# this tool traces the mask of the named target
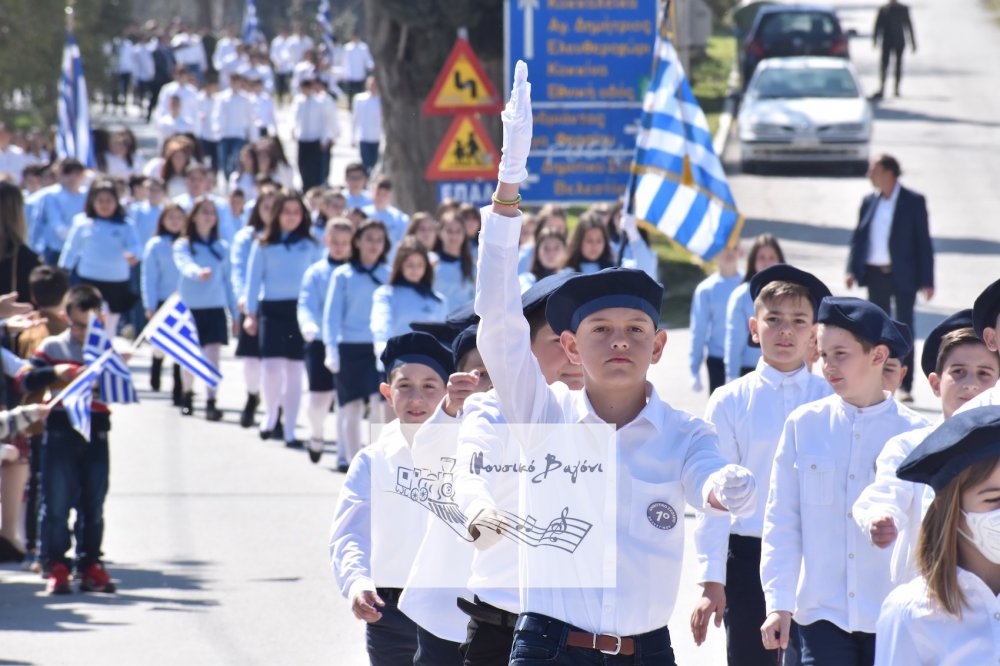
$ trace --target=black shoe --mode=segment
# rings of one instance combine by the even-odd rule
[[[343,473],[347,473],[349,469],[349,465],[346,463],[340,463],[337,468],[338,472]]]
[[[206,403],[206,420],[213,422],[221,421],[223,417],[223,413],[216,406],[216,399],[208,399]]]
[[[180,367],[175,363],[173,366],[173,377],[172,400],[174,406],[178,407],[182,406],[183,392]]]
[[[190,416],[193,414],[193,392],[184,392],[182,396],[181,405],[181,415]]]
[[[284,440],[284,431],[280,416],[274,428],[270,431],[270,435],[272,439],[279,440]]]
[[[243,428],[250,428],[253,424],[256,410],[259,404],[259,395],[255,393],[248,393],[246,402],[240,417],[240,426]]]
[[[155,392],[159,392],[161,387],[161,375],[163,364],[163,359],[155,357],[152,360],[152,364],[150,370],[150,382],[151,390]]]
[[[286,448],[295,449],[303,449],[303,441],[296,439],[291,440],[286,440],[285,443]]]
[[[314,438],[309,440],[307,447],[309,457],[312,463],[318,463],[320,460],[324,451],[325,446],[323,440]]]

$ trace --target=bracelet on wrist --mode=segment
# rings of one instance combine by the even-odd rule
[[[515,207],[519,205],[522,200],[521,194],[517,194],[516,198],[512,200],[508,201],[499,199],[494,193],[492,196],[492,202],[497,205]]]

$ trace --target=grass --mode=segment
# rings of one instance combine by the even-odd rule
[[[993,14],[995,20],[1000,24],[1000,0],[983,0],[987,10],[988,11]]]
[[[705,56],[693,62],[691,66],[690,79],[692,90],[706,115],[710,130],[713,136],[718,126],[718,119],[723,110],[728,91],[728,83],[733,61],[736,54],[736,41],[732,34],[724,31],[716,31],[708,40]],[[994,2],[1000,2],[1000,0],[990,0]]]

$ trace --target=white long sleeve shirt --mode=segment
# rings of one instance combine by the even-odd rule
[[[374,64],[368,45],[363,42],[356,42],[351,41],[344,45],[341,60],[345,80],[352,81],[362,81],[367,77],[367,72],[373,68]]]
[[[772,466],[785,421],[792,411],[802,405],[828,396],[833,392],[826,380],[810,373],[804,365],[793,373],[782,373],[760,359],[755,371],[717,389],[709,399],[705,419],[714,425],[718,433],[720,453],[729,461],[752,470],[759,488],[769,488]],[[726,583],[726,568],[729,534],[760,538],[763,531],[764,513],[767,495],[762,491],[758,494],[756,511],[748,517],[722,516],[700,516],[695,529],[695,540],[698,546],[700,582]]]
[[[605,587],[551,588],[530,587],[522,590],[522,609],[555,618],[589,631],[624,636],[636,635],[667,625],[677,597],[683,551],[683,513],[685,501],[696,508],[706,508],[711,474],[724,466],[712,426],[663,402],[647,382],[647,405],[635,418],[614,433],[617,501],[611,507],[615,520],[615,542],[611,562],[605,561]],[[529,326],[522,314],[517,269],[521,219],[496,216],[489,207],[484,208],[477,274],[492,276],[477,283],[475,308],[481,319],[476,343],[492,379],[505,417],[511,424],[607,424],[596,415],[584,391],[574,391],[559,383],[548,386],[531,351]],[[665,505],[678,517],[669,527],[655,524],[650,512]],[[570,556],[563,565],[584,579],[592,573],[576,569],[577,561]],[[656,572],[656,585],[650,585],[650,572]]]
[[[255,125],[256,116],[253,102],[247,94],[241,92],[228,89],[216,94],[212,114],[212,132],[221,139],[238,138],[249,140],[254,136],[253,132]]]
[[[875,479],[875,460],[890,437],[927,425],[925,420],[884,393],[885,399],[872,407],[857,408],[835,395],[799,407],[787,418],[772,470],[770,489],[765,511],[760,569],[767,614],[777,610],[790,611],[800,625],[825,619],[847,632],[874,632],[880,606],[893,587],[890,577],[890,552],[874,546],[854,522],[853,505],[864,489]]]
[[[161,90],[158,100],[155,116],[167,115],[169,112],[170,98],[176,96],[180,98],[181,102],[181,115],[187,118],[195,118],[197,111],[197,104],[198,92],[196,88],[190,85],[182,84],[177,81],[171,81],[164,85]]]
[[[961,619],[949,614],[928,596],[926,580],[919,577],[895,589],[882,606],[877,625],[875,666],[983,666],[1000,662],[1000,600],[977,575],[959,568],[957,572],[959,586],[965,595],[969,606],[963,607]]]
[[[898,531],[897,538],[892,545],[891,572],[892,581],[897,584],[908,581],[919,573],[916,567],[915,552],[920,524],[935,494],[930,486],[900,479],[896,475],[899,465],[942,421],[938,420],[935,424],[900,434],[888,441],[876,461],[875,481],[863,490],[853,507],[854,520],[865,535],[869,535],[870,521],[885,516],[891,516]]]
[[[325,143],[331,140],[330,113],[323,98],[318,95],[304,95],[300,93],[293,98],[293,116],[295,120],[295,133],[297,140],[304,142],[318,141]]]
[[[888,198],[880,195],[876,201],[870,228],[868,254],[865,263],[882,266],[892,264],[889,248],[889,241],[895,209],[900,189],[898,182]]]
[[[355,96],[353,104],[352,139],[357,142],[376,143],[381,142],[383,134],[380,96],[365,92]]]

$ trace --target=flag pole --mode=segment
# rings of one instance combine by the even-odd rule
[[[134,354],[138,349],[141,343],[146,339],[148,331],[158,326],[165,317],[167,313],[176,303],[180,298],[179,294],[175,292],[163,303],[146,325],[134,339],[130,352]]]

